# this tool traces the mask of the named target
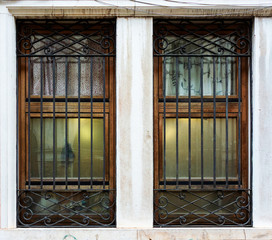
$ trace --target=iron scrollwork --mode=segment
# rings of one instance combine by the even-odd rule
[[[154,26],[155,29],[154,34],[154,56],[207,56],[249,56],[251,51],[250,48],[251,41],[250,40],[250,22],[243,20],[209,20],[205,21],[201,20],[167,20],[164,19],[160,20],[156,20]]]
[[[69,225],[75,227],[109,227],[115,225],[115,191],[111,190],[85,190],[69,191],[27,190],[18,190],[18,223],[20,227],[30,227],[41,226],[52,227],[65,226]]]
[[[155,204],[154,225],[162,227],[169,226],[205,225],[207,224],[217,226],[245,226],[250,225],[251,220],[250,211],[250,190],[212,190],[208,191],[186,190],[175,191],[167,190],[155,190]]]
[[[90,55],[113,56],[115,53],[115,29],[113,20],[35,20],[17,20],[17,56],[60,56],[64,55],[66,56],[70,55],[77,56],[86,56]]]

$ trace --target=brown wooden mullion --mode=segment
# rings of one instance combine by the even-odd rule
[[[91,106],[90,102],[83,102],[81,103],[80,104],[80,113],[90,113],[90,106]],[[53,113],[53,103],[51,102],[43,102],[43,113]],[[78,103],[76,102],[70,103],[72,102],[68,102],[68,113],[77,113],[78,111]],[[33,113],[39,113],[40,111],[40,103],[38,102],[31,102],[30,105],[30,112]],[[56,102],[55,105],[56,109],[55,112],[58,113],[65,113],[65,103],[61,102]],[[103,103],[95,103],[97,102],[93,103],[93,113],[99,113],[103,112]],[[110,112],[110,103],[106,103],[105,106],[105,112],[108,113]],[[25,106],[25,110],[27,114],[28,111],[28,104],[26,101]]]
[[[203,104],[204,108],[203,106],[204,113],[213,113],[214,111],[214,106],[212,102],[206,103],[205,101]],[[238,103],[233,102],[229,102],[228,105],[228,112],[231,113],[238,113]],[[196,103],[192,102],[191,105],[191,112],[192,114],[197,113],[201,113],[201,103]],[[226,103],[222,102],[218,103],[216,103],[216,113],[225,113],[226,111]],[[166,103],[166,113],[175,113],[176,111],[176,104],[174,103]],[[181,102],[183,103],[179,103],[179,113],[189,113],[188,105],[189,105],[186,101],[186,103]],[[159,105],[159,113],[163,113],[163,103],[160,102],[158,105]]]

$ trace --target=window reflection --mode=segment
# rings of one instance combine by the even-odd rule
[[[176,90],[177,76],[178,78],[178,92],[179,96],[189,96],[189,89],[192,96],[201,96],[201,76],[203,79],[203,96],[213,96],[213,82],[215,79],[215,90],[216,88],[215,96],[222,96],[226,95],[226,79],[228,83],[228,95],[236,95],[236,59],[233,57],[225,58],[219,57],[215,57],[215,70],[213,64],[213,57],[203,57],[202,68],[201,65],[201,59],[198,57],[191,57],[189,62],[188,57],[179,57],[176,64],[176,58],[170,57],[164,57],[165,65],[165,92],[166,96],[176,96]],[[189,69],[190,71],[190,88],[189,85]]]

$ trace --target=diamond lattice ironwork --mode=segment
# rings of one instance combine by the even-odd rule
[[[37,20],[17,20],[17,56],[59,56],[63,55],[68,56],[83,56],[100,55],[107,56],[115,54],[115,35],[114,20]]]
[[[170,190],[157,190],[155,193],[155,203],[154,226],[176,226],[199,225],[206,225],[233,226],[245,226],[250,225],[251,221],[250,210],[250,191],[246,190],[213,190],[209,191],[185,190],[176,191]]]
[[[53,227],[67,226],[78,227],[87,227],[91,226],[98,227],[106,227],[115,225],[115,191],[109,190],[88,190],[64,191],[30,190],[18,191],[18,225],[21,227],[38,227],[42,226]]]
[[[240,20],[218,20],[220,19],[212,20],[170,20],[163,19],[159,20],[156,20],[154,24],[154,56],[169,56],[173,55],[180,56],[202,56],[206,55],[211,56],[246,56],[250,55],[251,49],[250,21]]]

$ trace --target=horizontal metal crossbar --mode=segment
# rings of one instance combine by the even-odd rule
[[[61,54],[56,55],[52,54],[45,55],[43,54],[37,55],[21,54],[17,54],[17,57],[21,57],[21,58],[25,57],[29,57],[36,58],[41,57],[54,58],[52,57],[61,58],[66,58],[64,57],[75,58],[81,57],[88,58],[103,58],[116,57],[116,55],[114,54],[109,55],[105,54],[84,54],[72,55],[66,54],[61,55]]]
[[[89,101],[98,102],[109,102],[109,99],[105,98],[105,100],[103,99],[86,97],[82,98],[82,96],[80,99],[76,98],[71,98],[67,97],[67,99],[63,98],[55,98],[55,102],[86,102],[91,102]],[[30,102],[42,102],[40,101],[47,102],[52,102],[52,98],[32,98],[30,97],[25,99],[26,103],[29,99]]]

